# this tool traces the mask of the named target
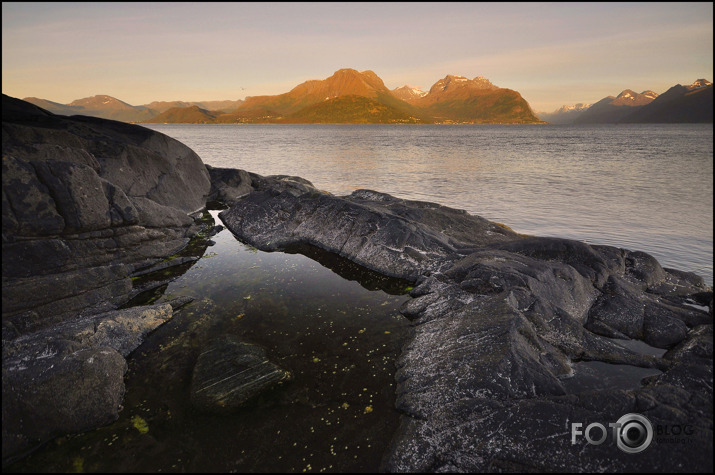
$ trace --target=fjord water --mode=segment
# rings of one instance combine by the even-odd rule
[[[208,165],[243,169],[263,175],[298,175],[311,181],[316,187],[341,196],[364,187],[408,199],[430,201],[460,209],[508,225],[519,233],[570,238],[594,244],[604,244],[651,253],[664,266],[698,273],[711,285],[713,281],[713,124],[634,124],[626,125],[433,125],[146,125],[188,144]]]

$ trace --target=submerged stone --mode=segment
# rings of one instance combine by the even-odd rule
[[[237,409],[254,397],[291,378],[291,374],[268,360],[265,349],[259,346],[242,342],[234,337],[228,335],[214,340],[201,352],[193,371],[191,387],[191,402],[197,408],[211,412],[224,412]]]

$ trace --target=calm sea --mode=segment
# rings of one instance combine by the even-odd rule
[[[713,281],[713,124],[636,124],[632,125],[545,126],[311,125],[156,125],[146,126],[180,140],[199,154],[205,163],[219,167],[240,168],[263,175],[278,174],[298,175],[311,181],[316,187],[338,195],[350,194],[354,189],[369,188],[403,198],[437,202],[503,223],[520,233],[571,238],[595,244],[605,244],[652,253],[663,266],[699,273],[712,285]]]

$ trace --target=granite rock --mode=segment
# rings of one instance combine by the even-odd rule
[[[2,255],[3,321],[10,320],[19,328],[30,331],[70,318],[82,310],[85,314],[110,310],[125,301],[131,288],[130,273],[183,249],[196,227],[191,214],[203,209],[210,189],[209,175],[199,157],[186,146],[164,135],[139,126],[83,116],[57,116],[28,103],[4,95],[2,103],[3,130],[2,199]],[[23,321],[28,312],[37,316],[31,322]],[[56,285],[67,280],[72,285]]]

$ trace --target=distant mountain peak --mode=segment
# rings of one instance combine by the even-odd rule
[[[350,68],[344,68],[336,71],[329,77],[324,80],[310,80],[298,86],[291,91],[302,95],[306,89],[313,91],[327,99],[347,95],[359,95],[367,97],[374,97],[378,91],[388,91],[382,80],[371,70],[360,71]]]
[[[114,108],[119,107],[123,109],[132,109],[135,107],[120,100],[108,95],[97,95],[76,100],[68,104],[71,106],[80,106],[89,109],[97,109]]]
[[[617,96],[617,99],[626,99],[635,100],[637,95],[638,94],[629,89],[627,89],[623,91]]]
[[[482,89],[489,90],[498,89],[498,87],[491,83],[489,80],[482,76],[478,76],[471,80],[463,76],[449,74],[444,78],[439,80],[433,85],[429,92],[430,94],[448,90],[449,89],[467,87],[471,89]]]
[[[577,103],[573,105],[564,105],[553,112],[541,112],[536,115],[541,119],[551,123],[558,124],[571,123],[579,116],[589,109],[594,104],[586,103]]]
[[[423,97],[429,93],[421,90],[421,88],[408,85],[403,85],[403,86],[393,89],[392,92],[395,96],[403,100],[408,100]]]
[[[565,105],[554,112],[556,113],[566,113],[572,111],[582,111],[587,109],[593,104],[576,103],[578,104],[570,105]]]
[[[630,89],[626,89],[619,94],[616,98],[607,103],[611,105],[616,106],[642,106],[654,100],[659,95],[650,90],[640,94]]]
[[[491,89],[495,89],[498,88],[485,77],[483,76],[476,76],[472,81],[483,86],[483,87]]]
[[[687,87],[691,90],[700,88],[708,86],[713,84],[711,82],[705,79],[699,79],[694,82],[694,83]]]

